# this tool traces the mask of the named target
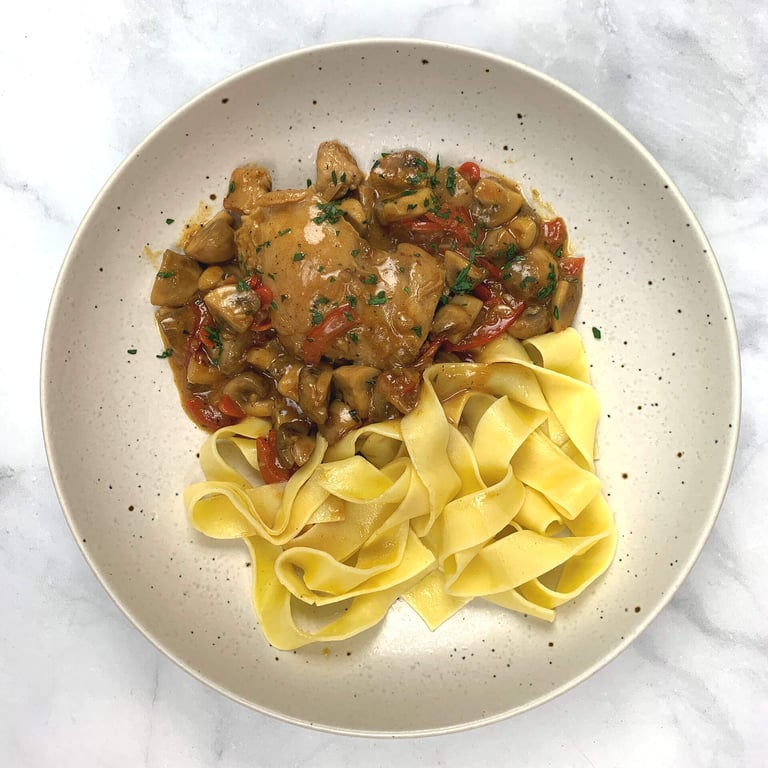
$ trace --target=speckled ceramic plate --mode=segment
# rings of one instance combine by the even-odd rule
[[[735,448],[739,402],[738,350],[729,302],[714,256],[692,213],[663,170],[631,136],[596,107],[557,82],[513,62],[475,51],[435,43],[377,40],[303,50],[253,67],[208,90],[158,127],[117,170],[88,212],[65,259],[50,309],[43,355],[42,396],[44,429],[53,477],[73,532],[96,575],[123,611],[155,644],[188,671],[240,702],[292,722],[340,732],[405,735],[449,731],[498,720],[546,701],[583,680],[625,648],[668,601],[685,577],[709,534],[726,488]],[[171,246],[182,223],[202,201],[219,206],[232,167],[247,160],[267,164],[279,186],[301,185],[312,174],[316,145],[329,137],[349,143],[363,168],[383,149],[414,146],[450,164],[472,159],[538,190],[568,222],[577,250],[588,258],[585,292],[576,325],[584,337],[604,411],[599,431],[601,458],[598,469],[620,528],[618,552],[610,571],[550,625],[480,603],[472,604],[432,634],[404,604],[396,604],[382,625],[348,642],[283,654],[269,647],[257,627],[250,599],[251,570],[245,546],[210,541],[190,531],[180,497],[181,489],[201,476],[195,455],[204,437],[183,415],[167,364],[155,356],[162,351],[148,298],[157,264],[141,254],[145,245]]]

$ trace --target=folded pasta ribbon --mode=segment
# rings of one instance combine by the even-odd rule
[[[205,442],[200,459],[206,481],[188,486],[183,497],[193,527],[210,537],[245,540],[254,560],[253,600],[265,638],[278,649],[294,649],[310,643],[345,639],[376,625],[400,596],[433,630],[475,598],[550,621],[557,607],[581,593],[608,568],[616,548],[616,526],[594,471],[594,446],[600,404],[589,382],[587,358],[578,334],[572,329],[520,342],[506,336],[484,347],[473,362],[433,364],[425,372],[418,406],[401,420],[367,425],[346,435],[332,447],[319,435],[312,456],[287,482],[264,486],[257,477],[256,438],[268,434],[269,422],[254,417],[218,431]]]

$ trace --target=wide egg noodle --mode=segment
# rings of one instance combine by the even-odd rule
[[[399,596],[434,630],[475,598],[551,622],[556,608],[581,593],[608,568],[616,548],[616,527],[594,471],[594,442],[600,406],[588,378],[588,364],[579,335],[571,329],[520,342],[505,336],[483,349],[473,362],[435,364],[426,369],[418,407],[400,420],[368,425],[348,434],[330,448],[320,436],[310,460],[285,483],[265,485],[249,477],[258,466],[255,440],[268,434],[270,422],[252,417],[210,436],[200,453],[206,480],[187,488],[183,497],[193,526],[211,538],[244,538],[254,559],[253,599],[266,640],[281,650],[348,638],[379,623]]]

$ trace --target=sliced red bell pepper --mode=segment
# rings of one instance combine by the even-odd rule
[[[568,277],[577,277],[582,273],[585,261],[585,257],[566,257],[559,262],[560,274]]]
[[[473,257],[476,263],[486,269],[486,270],[493,279],[497,280],[501,280],[501,271],[499,267],[487,258],[477,256]]]
[[[429,237],[448,236],[456,240],[457,247],[465,247],[471,240],[473,223],[470,213],[466,208],[445,206],[438,211],[428,211],[419,217],[398,222],[396,226],[410,231],[416,234],[425,235]]]
[[[444,349],[449,352],[463,352],[483,346],[502,334],[518,319],[526,307],[526,303],[522,302],[513,307],[503,304],[498,304],[489,308],[485,320],[457,343],[446,342]]]
[[[471,161],[467,161],[460,165],[457,170],[470,184],[474,186],[480,178],[481,174],[481,170],[478,164]]]
[[[224,414],[238,420],[243,419],[246,415],[244,411],[238,403],[231,397],[228,395],[224,394],[219,398],[218,405],[219,410]]]
[[[423,348],[417,360],[413,363],[413,367],[420,369],[425,368],[432,364],[435,355],[442,344],[446,342],[446,337],[439,337],[433,340]]]
[[[248,279],[248,283],[251,289],[256,293],[260,300],[262,307],[268,306],[274,300],[274,294],[272,289],[265,285],[258,276],[252,276]]]
[[[323,355],[335,340],[341,336],[358,322],[358,316],[349,303],[344,303],[333,309],[325,316],[322,322],[310,330],[303,343],[303,357],[305,362],[311,365],[315,365],[319,363]]]
[[[195,395],[185,401],[186,410],[197,424],[205,428],[214,430],[226,426],[230,426],[238,420],[227,415],[207,401],[206,399],[199,395]]]
[[[292,476],[292,471],[282,466],[279,460],[276,445],[276,440],[277,434],[275,430],[270,430],[267,437],[260,437],[256,438],[257,458],[260,472],[265,483],[269,484],[286,481]]]
[[[558,217],[544,222],[543,223],[543,232],[546,245],[551,248],[562,246],[566,239],[566,229],[565,224],[562,218]]]

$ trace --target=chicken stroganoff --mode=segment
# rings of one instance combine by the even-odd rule
[[[318,431],[332,444],[352,429],[410,413],[418,401],[423,370],[434,361],[462,361],[504,333],[520,340],[569,327],[581,299],[583,258],[569,255],[566,227],[561,218],[542,220],[514,184],[468,161],[454,168],[411,149],[382,154],[365,175],[345,145],[327,140],[318,147],[316,180],[304,189],[274,189],[269,170],[254,164],[234,169],[222,211],[190,233],[181,252],[166,250],[152,290],[151,302],[158,307],[157,321],[187,414],[199,425],[211,431],[254,415],[271,419],[273,427],[262,448],[260,467],[266,482],[284,481],[310,458]]]
[[[242,539],[251,553],[254,606],[265,638],[283,650],[349,638],[379,623],[400,598],[433,630],[474,599],[551,622],[556,608],[579,595],[608,568],[616,548],[616,527],[595,472],[594,447],[599,408],[583,344],[571,325],[581,297],[584,258],[570,254],[564,221],[540,217],[514,184],[467,161],[454,168],[411,149],[381,154],[365,176],[345,145],[324,141],[317,151],[317,178],[304,189],[273,190],[268,170],[246,165],[233,171],[222,211],[187,236],[182,252],[166,251],[152,291],[159,327],[185,408],[198,425],[212,432],[199,452],[205,480],[186,487],[183,498],[193,527],[213,539]]]

